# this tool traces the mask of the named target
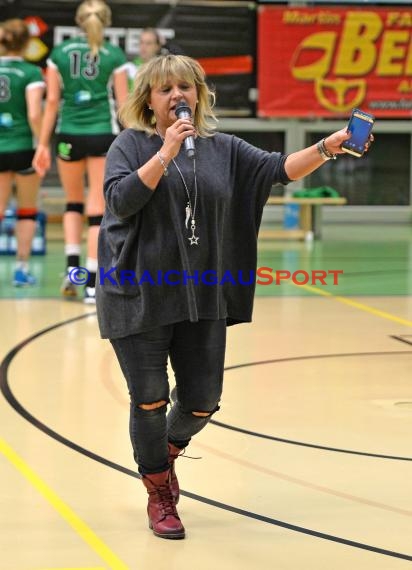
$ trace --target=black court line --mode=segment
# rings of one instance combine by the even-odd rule
[[[390,335],[390,338],[404,343],[410,345],[408,346],[412,346],[412,335],[398,335],[400,336],[394,335]],[[409,338],[410,340],[407,339]]]
[[[396,456],[386,454],[382,454],[332,447],[278,437],[260,433],[217,421],[212,419],[209,423],[222,428],[245,434],[250,436],[282,443],[316,449],[347,454],[384,459],[404,461],[412,461],[412,457]],[[412,356],[412,352],[405,351],[385,352],[348,353],[334,354],[311,355],[267,360],[230,366],[225,368],[225,372],[242,368],[278,363],[325,358],[357,357],[397,355],[405,355]],[[392,336],[399,341],[404,339]],[[408,345],[412,343],[404,340]]]
[[[210,420],[210,423],[219,427],[263,439],[304,447],[317,449],[321,450],[355,455],[369,457],[402,461],[412,461],[412,458],[401,456],[396,456],[358,451],[341,448],[337,448],[302,442],[268,435],[248,430],[235,426],[214,420]]]
[[[12,361],[19,352],[33,341],[41,336],[68,324],[96,315],[93,312],[66,320],[41,330],[26,339],[17,345],[8,353],[0,364],[0,389],[7,402],[11,405],[13,409],[34,426],[52,438],[73,450],[99,463],[135,478],[141,478],[138,473],[103,457],[75,443],[56,432],[35,417],[21,405],[12,392],[8,379],[8,370]],[[359,549],[394,558],[412,561],[412,555],[402,553],[351,540],[321,532],[262,515],[195,494],[187,491],[181,490],[182,495],[205,504],[252,519],[299,533]]]

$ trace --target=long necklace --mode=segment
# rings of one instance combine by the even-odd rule
[[[195,217],[196,213],[198,190],[197,184],[196,169],[196,161],[193,156],[194,189],[194,195],[193,208],[189,190],[183,175],[179,167],[173,158],[172,161],[178,172],[183,183],[186,193],[188,199],[185,210],[185,226],[187,230],[189,221],[191,221],[190,229],[192,233],[188,239],[191,245],[198,245],[199,236],[195,236],[196,226],[196,221]],[[158,130],[157,133],[163,142],[164,140],[160,134]]]

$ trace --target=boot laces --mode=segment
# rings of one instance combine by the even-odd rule
[[[174,462],[178,457],[183,457],[189,459],[202,459],[202,457],[198,457],[190,456],[186,454],[186,448],[184,448],[180,450],[179,453],[175,454],[171,454],[171,457]]]
[[[163,517],[164,518],[169,515],[175,516],[175,517],[179,518],[170,489],[169,484],[164,485],[156,486],[156,492],[159,498],[159,505],[162,511]]]

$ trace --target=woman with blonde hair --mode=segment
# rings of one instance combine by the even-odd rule
[[[17,191],[16,231],[17,241],[17,257],[13,280],[14,286],[26,286],[35,284],[36,280],[29,270],[29,260],[36,223],[37,201],[40,179],[32,167],[35,140],[39,135],[41,120],[44,83],[40,68],[25,61],[23,55],[30,37],[28,26],[22,19],[11,19],[0,24],[0,108],[0,225],[11,194],[13,183],[15,183]]]
[[[263,208],[274,183],[286,183],[305,176],[342,152],[339,145],[351,136],[343,129],[328,136],[319,143],[289,155],[261,150],[232,135],[214,132],[215,120],[212,109],[214,97],[208,88],[203,70],[196,61],[186,56],[164,55],[151,60],[143,66],[136,77],[134,90],[120,113],[126,127],[109,149],[104,185],[106,205],[99,238],[98,257],[101,274],[97,286],[97,312],[101,336],[110,339],[128,386],[131,399],[130,434],[136,462],[149,495],[148,506],[149,525],[157,537],[171,539],[185,538],[185,530],[176,509],[179,496],[179,487],[175,471],[175,461],[194,435],[204,428],[219,407],[222,388],[227,326],[251,321],[254,297],[258,234]],[[177,397],[168,414],[169,390],[167,371],[168,356],[175,375]],[[186,139],[194,144],[194,158],[186,147]],[[179,116],[182,104],[185,115]]]
[[[126,98],[128,90],[126,64],[126,57],[121,49],[104,40],[104,29],[111,24],[111,10],[103,0],[86,0],[79,5],[76,14],[76,22],[86,35],[69,39],[54,47],[48,60],[47,79],[47,99],[39,143],[32,165],[42,177],[50,167],[51,159],[49,144],[57,118],[56,135],[56,150],[58,171],[67,200],[64,218],[64,229],[66,264],[66,272],[61,289],[63,296],[76,297],[76,285],[70,279],[71,272],[80,265],[81,242],[84,206],[84,178],[87,173],[89,188],[85,212],[88,218],[87,267],[89,280],[85,288],[84,299],[85,303],[95,303],[95,282],[97,267],[97,238],[104,207],[102,187],[106,152],[120,129],[115,117],[115,102],[119,105]]]

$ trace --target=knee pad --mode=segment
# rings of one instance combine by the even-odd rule
[[[102,221],[103,217],[102,215],[97,215],[95,216],[88,216],[88,223],[89,227],[94,226],[100,226]]]
[[[84,212],[84,204],[82,203],[81,203],[70,202],[66,203],[66,212],[76,212],[82,215]]]
[[[17,220],[31,220],[35,221],[36,219],[37,213],[37,209],[35,208],[19,208],[16,210],[16,214]]]

